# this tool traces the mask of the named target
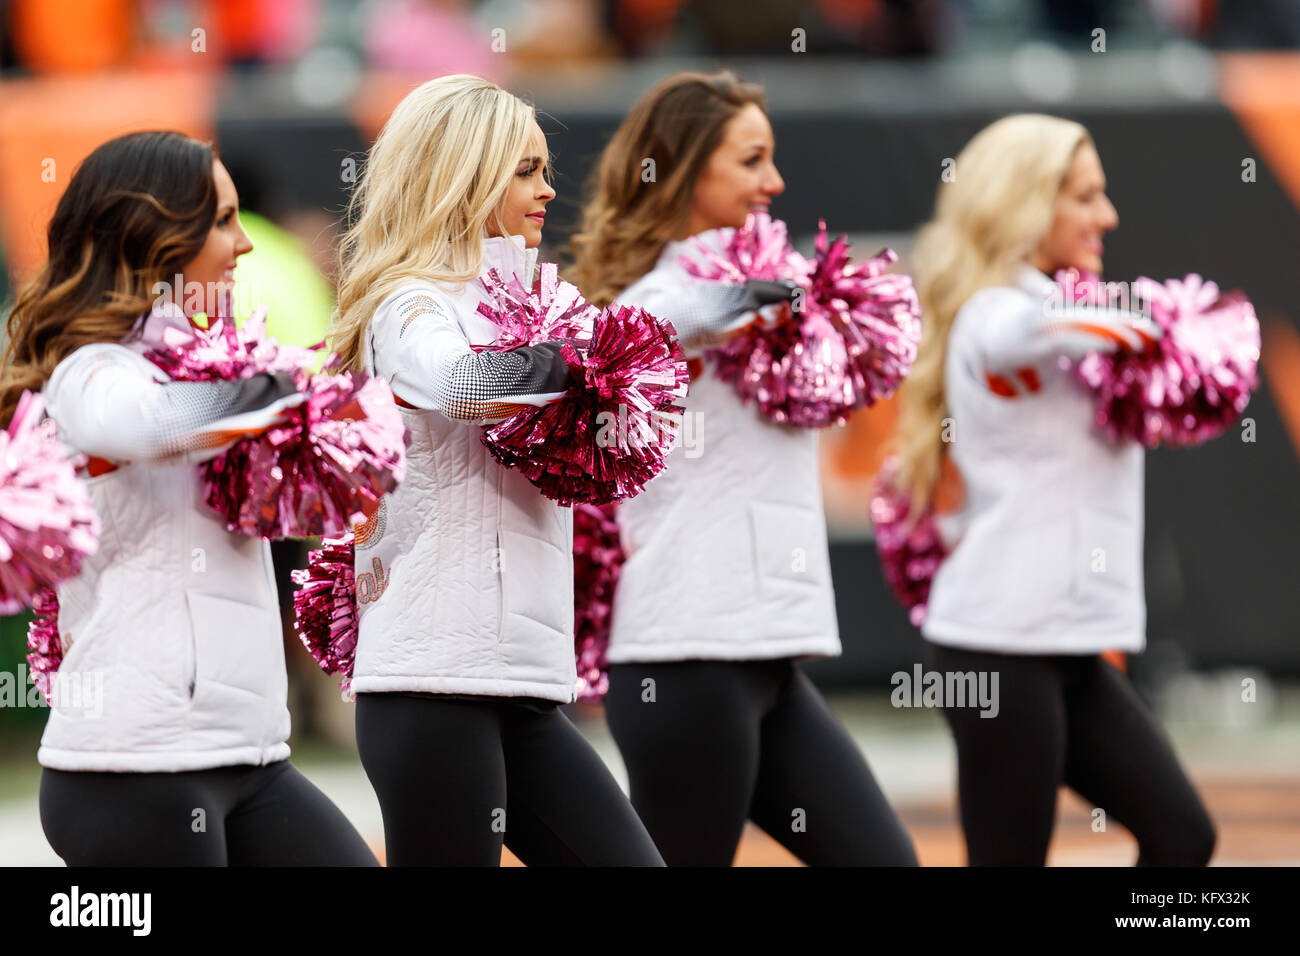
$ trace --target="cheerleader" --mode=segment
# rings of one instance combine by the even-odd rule
[[[547,499],[521,475],[496,463],[482,443],[482,425],[563,396],[570,379],[556,342],[502,352],[478,351],[496,340],[497,327],[476,310],[488,298],[478,278],[493,269],[530,287],[547,204],[556,194],[549,184],[547,145],[530,106],[484,79],[457,74],[424,83],[398,105],[376,141],[353,200],[353,225],[343,241],[337,345],[345,364],[388,379],[411,433],[406,480],[355,537],[358,571],[373,575],[374,588],[359,589],[359,630],[353,675],[359,755],[380,800],[390,865],[498,865],[503,842],[528,865],[663,865],[652,841],[606,767],[557,707],[575,699],[572,512]]]
[[[303,400],[286,374],[264,374],[238,382],[172,383],[143,354],[162,345],[167,329],[189,329],[186,310],[229,288],[236,260],[252,248],[239,223],[235,187],[211,146],[173,132],[122,135],[100,146],[81,164],[61,198],[48,228],[49,260],[20,294],[9,318],[0,413],[8,421],[23,389],[41,389],[64,442],[87,457],[90,495],[103,524],[99,547],[77,576],[57,588],[63,654],[53,703],[40,746],[40,813],[45,835],[67,865],[378,865],[374,856],[344,815],[289,763],[287,688],[282,634],[268,544],[232,533],[202,505],[197,463],[280,421],[283,411]]]
[[[699,448],[675,447],[665,471],[618,511],[626,558],[614,603],[606,716],[630,776],[632,801],[669,865],[730,865],[748,818],[809,865],[916,865],[913,847],[854,742],[796,663],[799,658],[837,656],[840,650],[820,489],[816,433],[767,421],[696,361],[685,414],[697,417]],[[678,262],[696,237],[720,250],[725,233],[783,192],[761,88],[722,74],[679,73],[662,81],[636,104],[603,153],[581,233],[574,238],[574,280],[595,304],[637,305],[674,323],[688,355],[696,356],[721,334],[771,313],[767,306],[790,296],[791,289],[769,282],[730,287],[693,280]],[[645,157],[655,160],[655,180],[641,181]]]
[[[1104,235],[1119,224],[1089,132],[1075,123],[1048,116],[1018,114],[980,131],[956,159],[956,179],[940,187],[934,219],[919,234],[914,263],[925,328],[918,359],[901,395],[901,488],[919,509],[931,499],[943,466],[956,471],[964,498],[942,525],[953,549],[935,575],[922,629],[931,670],[999,675],[997,716],[947,701],[943,710],[956,740],[961,818],[971,865],[1043,865],[1052,833],[1058,789],[1063,783],[1135,835],[1140,865],[1203,865],[1216,843],[1214,827],[1166,739],[1123,673],[1100,656],[1103,649],[1140,652],[1146,643],[1142,561],[1144,455],[1136,442],[1115,443],[1094,426],[1091,396],[1061,368],[1060,359],[1099,350],[1139,349],[1159,334],[1159,326],[1135,313],[1109,309],[1061,315],[1053,274],[1062,269],[1101,274]]]

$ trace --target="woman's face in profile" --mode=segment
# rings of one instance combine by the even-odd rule
[[[185,286],[192,291],[195,284],[202,288],[202,300],[186,292],[182,298],[189,304],[215,302],[219,294],[232,292],[234,282],[234,271],[239,257],[251,251],[253,246],[239,221],[238,210],[238,195],[232,179],[220,160],[214,160],[213,175],[217,199],[216,216],[203,246],[193,260],[186,264],[182,270]],[[178,294],[176,301],[189,313],[196,310],[186,307]]]
[[[743,225],[749,213],[756,210],[767,210],[775,197],[784,191],[784,182],[774,162],[774,134],[766,114],[756,104],[748,104],[726,123],[722,139],[707,161],[696,182],[686,236],[721,227],[738,228]]]
[[[1062,269],[1073,268],[1086,273],[1102,275],[1103,235],[1117,227],[1119,219],[1116,210],[1106,194],[1106,180],[1097,151],[1090,143],[1084,142],[1076,151],[1065,180],[1055,200],[1053,222],[1048,234],[1037,247],[1034,265],[1049,276]]]

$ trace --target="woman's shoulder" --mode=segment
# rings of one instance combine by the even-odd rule
[[[1030,293],[1012,283],[982,286],[969,296],[958,311],[959,315],[965,312],[995,312],[1007,309],[1018,309],[1032,301]]]
[[[90,386],[110,382],[106,387],[115,387],[122,384],[125,376],[141,382],[166,381],[167,376],[141,355],[123,344],[110,342],[96,342],[81,345],[58,362],[42,388],[46,406],[51,416],[58,418],[61,413],[81,405],[90,397],[85,390]]]
[[[998,322],[999,318],[1018,317],[1034,304],[1033,297],[1025,290],[1012,284],[984,286],[973,292],[959,308],[953,320],[953,338],[964,338],[968,329],[977,334],[982,331],[987,331]]]
[[[404,321],[415,314],[430,314],[448,318],[456,311],[456,296],[444,285],[434,280],[413,278],[404,281],[390,292],[380,303],[376,311],[376,318],[399,317]]]
[[[93,342],[79,346],[59,361],[53,370],[47,383],[47,388],[54,386],[72,373],[79,372],[88,375],[102,366],[112,365],[145,371],[151,367],[146,359],[123,343],[113,342]]]

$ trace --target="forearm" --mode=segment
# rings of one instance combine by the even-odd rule
[[[89,368],[81,382],[63,382],[53,413],[64,441],[79,451],[111,461],[163,461],[188,458],[198,460],[213,455],[245,437],[258,434],[278,421],[284,409],[302,401],[289,373],[263,373],[244,380],[209,382],[154,382],[108,362]]]
[[[1002,372],[1033,365],[1059,356],[1077,360],[1092,352],[1141,351],[1150,348],[1162,335],[1160,327],[1149,318],[1126,310],[1077,306],[1058,316],[1034,308],[1014,315],[994,317],[983,340],[987,371]]]

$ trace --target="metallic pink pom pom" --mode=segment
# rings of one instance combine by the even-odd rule
[[[757,321],[737,331],[709,355],[718,376],[772,420],[808,429],[844,423],[852,411],[892,394],[911,369],[920,341],[919,303],[909,277],[884,272],[897,257],[888,249],[861,263],[850,263],[846,237],[829,243],[824,222],[820,223],[815,259],[810,263],[788,245],[785,224],[754,212],[739,231],[722,230],[723,250],[719,254],[697,239],[697,254],[682,259],[683,268],[699,278],[740,284],[748,279],[796,281],[804,290],[803,300],[769,327]]]
[[[916,357],[921,335],[919,300],[909,276],[885,271],[897,260],[897,253],[885,248],[871,258],[854,264],[849,258],[849,245],[845,235],[829,243],[824,219],[815,241],[816,254],[807,285],[813,311],[823,312],[842,343],[848,359],[844,372],[848,406],[824,422],[843,421],[852,409],[868,406],[893,394],[907,376]]]
[[[314,358],[315,349],[280,344],[265,334],[266,307],[258,307],[240,329],[233,320],[216,317],[206,329],[191,320],[191,331],[169,328],[163,334],[169,348],[149,350],[145,356],[176,381],[227,381],[248,378],[260,373],[281,371],[292,372],[296,379],[304,379]]]
[[[612,622],[613,603],[624,556],[614,507],[579,504],[573,507],[574,527],[575,648],[577,671],[577,695],[579,700],[600,700],[609,689],[606,656]]]
[[[315,536],[339,536],[374,512],[382,496],[394,490],[405,477],[405,445],[408,435],[386,381],[344,373],[312,375],[306,382],[307,401],[291,410],[284,425],[277,425],[232,447],[229,451],[200,466],[206,503],[225,518],[230,531],[273,539]]]
[[[531,290],[524,287],[520,280],[513,276],[505,280],[495,268],[479,280],[494,302],[479,304],[478,311],[497,325],[500,331],[491,348],[497,352],[549,341],[571,341],[583,346],[590,340],[593,324],[600,310],[584,300],[576,286],[559,279],[557,267],[554,263],[545,263],[540,266],[538,279]]]
[[[924,619],[932,580],[947,551],[938,530],[933,513],[929,508],[914,519],[910,518],[911,505],[908,495],[898,490],[895,482],[898,466],[898,460],[890,457],[881,468],[872,491],[870,510],[878,553],[886,580],[899,603],[909,609],[909,619],[914,626],[920,627]]]
[[[1252,304],[1239,292],[1222,294],[1217,285],[1193,274],[1163,283],[1140,277],[1133,285],[1133,293],[1141,303],[1149,303],[1151,317],[1164,329],[1164,336],[1148,351],[1088,355],[1076,365],[1076,376],[1096,393],[1096,423],[1115,437],[1133,439],[1150,448],[1163,443],[1173,446],[1193,446],[1210,440],[1234,425],[1244,410],[1256,385],[1261,332]]]
[[[342,674],[341,690],[348,694],[353,674],[358,625],[354,564],[354,537],[350,532],[341,538],[322,540],[322,548],[309,551],[307,568],[293,570],[290,576],[299,589],[294,593],[295,627],[305,647],[326,674]]]
[[[374,511],[382,495],[392,491],[404,478],[407,431],[386,382],[357,373],[330,374],[337,360],[332,355],[319,375],[308,372],[315,350],[281,345],[264,336],[265,309],[260,309],[238,330],[232,322],[217,318],[208,330],[195,326],[189,340],[181,330],[169,338],[170,349],[149,351],[146,356],[175,380],[198,381],[233,380],[268,371],[289,371],[308,400],[286,413],[284,422],[232,446],[228,451],[200,465],[205,502],[226,520],[229,531],[274,539],[342,534]]]
[[[28,651],[26,658],[33,682],[39,690],[47,703],[51,703],[54,679],[63,657],[63,647],[58,628],[59,604],[55,588],[45,588],[35,595],[32,605],[36,613],[28,628]]]
[[[84,456],[71,457],[59,439],[54,421],[43,417],[45,403],[40,395],[26,390],[20,397],[8,427],[0,433],[0,614],[13,614],[32,604],[40,592],[80,573],[82,560],[98,548],[100,524],[86,485],[76,477],[76,467],[84,461]]]
[[[510,418],[484,430],[483,442],[498,461],[521,472],[547,496],[566,506],[580,502],[603,504],[635,495],[661,470],[676,440],[689,379],[685,360],[671,326],[641,310],[613,305],[597,314],[587,343],[569,341],[562,351],[574,382],[564,397],[545,406],[525,408]],[[544,341],[542,337],[529,336],[530,342]]]
[[[722,249],[716,250],[698,237],[693,239],[694,252],[681,260],[682,266],[693,276],[707,280],[740,285],[750,279],[775,281],[786,280],[802,281],[811,270],[811,265],[789,243],[786,224],[762,211],[749,214],[743,227],[737,230],[725,228],[717,231]]]

